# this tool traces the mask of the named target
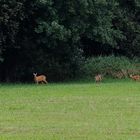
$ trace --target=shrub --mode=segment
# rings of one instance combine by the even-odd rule
[[[140,73],[139,72],[139,66],[138,68],[136,64],[136,60],[134,61],[135,60],[130,60],[126,57],[116,57],[112,55],[113,56],[109,56],[101,57],[103,56],[97,57],[88,58],[85,62],[85,63],[83,67],[83,73],[84,77],[90,78],[95,76],[97,74],[101,74],[105,76],[108,76],[114,78],[122,78],[126,77],[130,74]]]

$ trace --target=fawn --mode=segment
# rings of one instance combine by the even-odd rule
[[[139,81],[140,79],[140,75],[132,75],[131,73],[130,78],[136,81]]]
[[[42,83],[46,83],[47,84],[48,83],[46,79],[46,76],[45,75],[41,75],[37,76],[37,73],[33,73],[34,77],[34,80],[37,84],[41,82]]]
[[[102,76],[103,75],[99,74],[95,76],[95,80],[96,84],[97,82],[101,82],[102,80]]]

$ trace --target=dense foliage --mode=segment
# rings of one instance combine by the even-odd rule
[[[35,72],[47,74],[49,80],[63,80],[73,78],[80,75],[81,67],[85,58],[86,57],[102,55],[108,55],[113,54],[118,56],[123,55],[131,58],[136,57],[140,57],[140,4],[139,0],[97,0],[99,1],[93,0],[43,0],[0,0],[0,79],[3,81],[28,81],[32,80],[32,73]]]
[[[104,77],[119,78],[119,79],[126,78],[130,76],[130,74],[139,74],[140,72],[140,66],[138,62],[135,59],[131,60],[125,57],[116,57],[112,55],[113,56],[100,57],[88,58],[85,62],[83,66],[81,71],[83,76],[83,78],[94,79],[94,76],[98,74],[100,74]]]

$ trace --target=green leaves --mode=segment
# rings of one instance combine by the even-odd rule
[[[84,55],[87,57],[97,55],[107,55],[111,54],[115,52],[118,55],[126,55],[130,57],[140,56],[140,15],[140,5],[139,0],[130,1],[124,0],[54,0],[0,0],[0,56],[0,61],[5,65],[5,69],[9,69],[12,65],[13,72],[26,66],[25,64],[29,65],[28,68],[36,69],[39,64],[39,71],[45,71],[44,68],[49,67],[51,74],[57,72],[54,68],[55,64],[58,69],[60,78],[63,73],[64,68],[65,70],[65,74],[70,76],[74,75],[75,71],[78,71]],[[28,73],[33,70],[27,69]],[[66,77],[64,75],[63,79]]]
[[[20,23],[23,19],[24,18],[24,14],[23,9],[24,9],[23,4],[24,0],[23,2],[13,0],[9,1],[5,1],[1,0],[0,3],[0,10],[1,8],[0,13],[0,42],[4,45],[1,47],[5,47],[14,45],[16,43],[16,39],[15,39],[17,34],[19,30]]]

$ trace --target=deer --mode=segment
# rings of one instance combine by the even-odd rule
[[[102,76],[103,75],[99,74],[95,76],[95,80],[96,84],[97,82],[101,82],[102,80]]]
[[[46,79],[46,76],[45,75],[41,75],[37,76],[37,73],[33,73],[34,77],[34,80],[36,84],[41,83],[39,82],[47,84],[48,83]]]
[[[132,75],[131,73],[130,78],[136,81],[140,81],[140,75]]]

